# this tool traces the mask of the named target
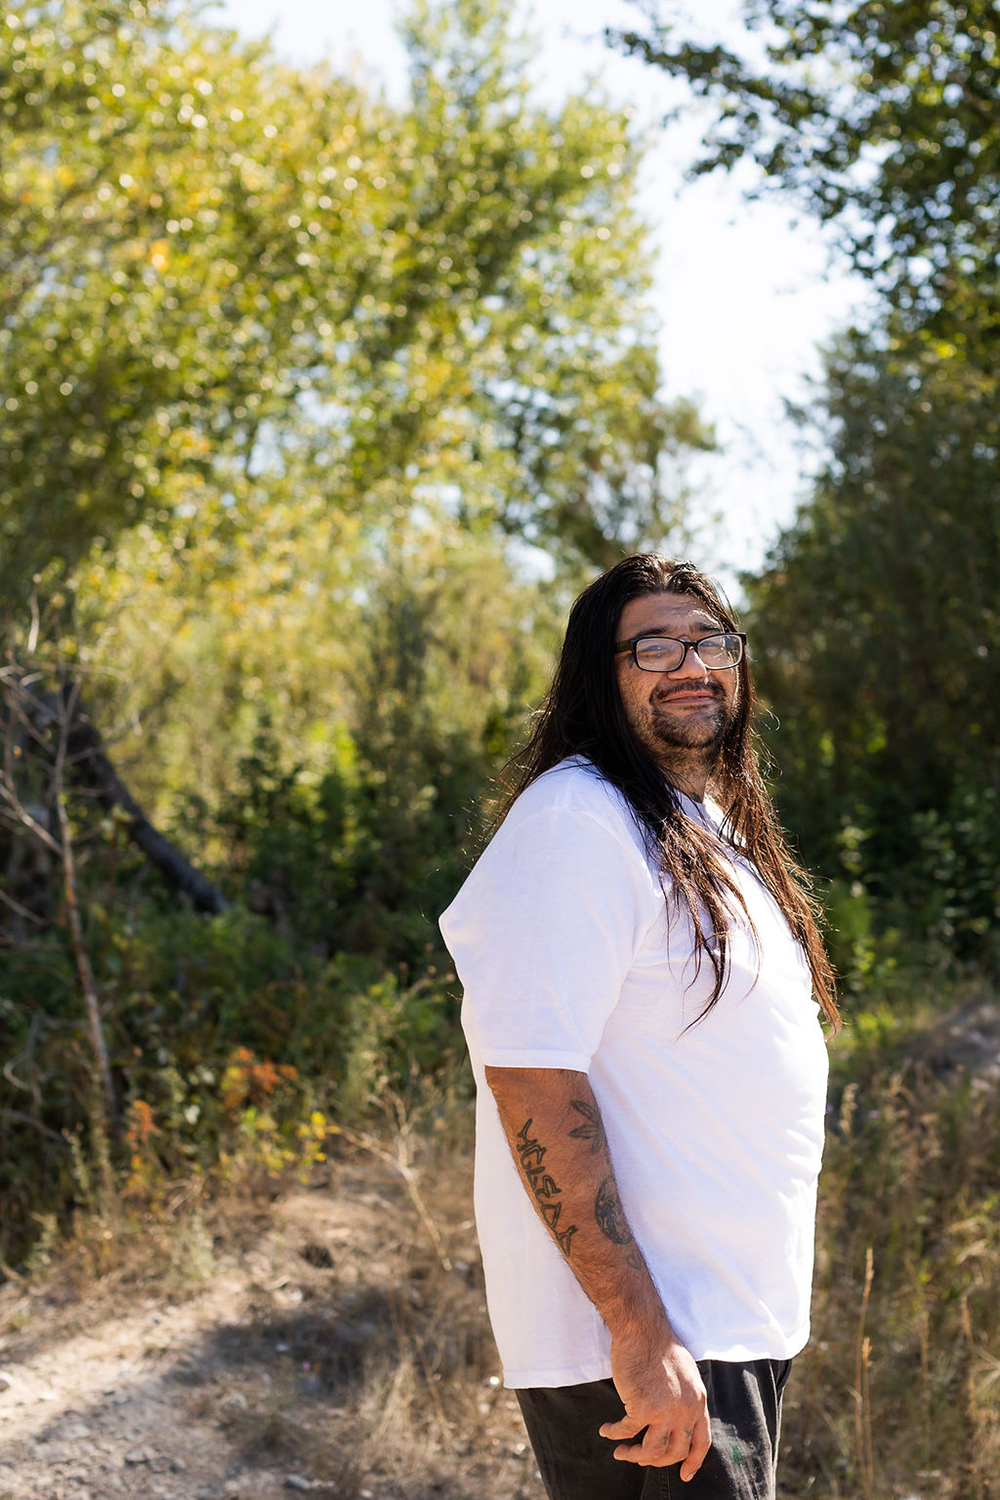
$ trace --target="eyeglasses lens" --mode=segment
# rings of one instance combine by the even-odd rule
[[[648,637],[636,643],[636,661],[641,669],[658,672],[669,672],[678,669],[685,654],[684,643],[665,637]],[[706,637],[696,644],[697,654],[708,670],[719,670],[734,666],[740,661],[742,654],[742,642],[739,636],[731,634],[722,634]]]
[[[698,654],[707,668],[718,669],[729,667],[738,663],[742,654],[742,642],[738,636],[726,634],[707,638],[698,644]]]
[[[641,669],[662,672],[674,670],[680,663],[684,652],[683,643],[667,638],[648,638],[636,642],[635,652],[637,663]]]

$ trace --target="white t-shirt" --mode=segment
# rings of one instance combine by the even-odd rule
[[[733,912],[729,944],[730,978],[716,1006],[690,1029],[709,998],[715,977],[707,959],[695,974],[691,919],[667,903],[637,827],[621,795],[585,761],[574,757],[539,778],[517,801],[440,923],[465,991],[462,1019],[478,1088],[475,1207],[491,1320],[509,1387],[552,1387],[592,1381],[610,1376],[609,1332],[540,1219],[518,1174],[484,1075],[485,1065],[586,1071],[603,1117],[622,1203],[675,1330],[696,1359],[791,1358],[807,1340],[817,1182],[823,1142],[827,1057],[805,958],[776,905],[745,860],[729,857],[760,941],[759,954],[741,912]],[[685,810],[719,825],[719,809],[689,801]]]

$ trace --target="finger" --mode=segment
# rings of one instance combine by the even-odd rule
[[[663,1465],[680,1463],[688,1454],[692,1438],[692,1429],[676,1428],[666,1429],[654,1437],[648,1432],[642,1446],[648,1463]]]
[[[614,1423],[605,1423],[599,1429],[600,1436],[613,1440],[630,1439],[642,1432],[646,1424],[640,1420],[626,1415]]]
[[[687,1456],[682,1465],[679,1478],[686,1482],[691,1480],[701,1466],[711,1447],[711,1432],[708,1418],[704,1416],[699,1418],[695,1426]]]
[[[650,1454],[640,1445],[632,1445],[627,1447],[620,1446],[614,1450],[613,1456],[616,1460],[633,1463],[641,1467],[668,1467],[676,1465],[680,1460],[681,1455],[673,1452],[668,1448],[657,1453]]]
[[[621,1444],[614,1450],[614,1457],[622,1461],[631,1462],[643,1466],[663,1466],[681,1461],[688,1449],[688,1439],[683,1439],[683,1447],[675,1453],[674,1433],[665,1426],[650,1426],[640,1443]]]
[[[614,1449],[613,1454],[614,1459],[625,1462],[629,1462],[644,1466],[651,1466],[651,1461],[642,1444],[637,1443],[629,1445],[620,1445]]]

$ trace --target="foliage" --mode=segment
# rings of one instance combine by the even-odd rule
[[[874,3],[870,0],[818,0],[806,8],[789,0],[743,0],[742,17],[754,36],[742,50],[694,41],[675,24],[662,21],[654,0],[647,30],[617,34],[617,45],[688,83],[715,108],[698,173],[749,157],[764,173],[762,186],[789,191],[822,221],[832,221],[855,265],[919,317],[936,311],[954,332],[961,320],[988,331],[1000,313],[1000,284],[996,275],[997,202],[1000,191],[1000,135],[995,104],[1000,90],[1000,16],[993,0],[939,0],[931,6],[915,0]],[[955,303],[956,279],[965,285],[959,320]]]
[[[122,1191],[155,1207],[188,1181],[213,1191],[240,1174],[262,1182],[310,1167],[342,1120],[360,1120],[390,1090],[406,1098],[418,1077],[427,1086],[453,1074],[459,1046],[453,974],[427,960],[413,981],[370,956],[342,954],[327,959],[303,946],[295,932],[278,933],[266,917],[233,907],[217,919],[155,907],[134,894],[117,911],[89,902],[109,1053],[126,1105],[126,1130],[113,1155],[123,1169]],[[55,944],[7,954],[0,1008],[8,1065],[0,1098],[0,1179],[5,1205],[0,1257],[18,1260],[38,1230],[34,1215],[41,1205],[66,1221],[73,1209],[96,1211],[81,1177],[101,1167],[91,1153],[105,1149],[95,1122],[92,1063],[75,1017],[79,1009],[69,959]],[[40,980],[47,984],[47,1005],[38,1006]]]
[[[619,543],[662,535],[673,515],[670,455],[707,439],[689,406],[663,407],[651,323],[641,304],[648,280],[642,228],[630,205],[638,156],[624,119],[598,103],[571,100],[550,115],[527,99],[499,9],[469,0],[446,10],[416,6],[408,25],[414,80],[411,100],[395,108],[323,68],[305,72],[278,65],[264,46],[203,26],[185,0],[84,0],[40,6],[20,0],[0,30],[0,132],[2,136],[0,381],[10,393],[0,414],[2,582],[13,598],[23,597],[35,574],[75,565],[97,537],[108,543],[143,519],[184,550],[192,521],[221,507],[262,514],[290,499],[321,513],[369,514],[384,482],[406,476],[405,504],[421,485],[446,494],[469,523],[499,524],[576,556],[602,558]]]
[[[778,796],[810,862],[829,875],[861,882],[879,902],[883,920],[962,958],[989,956],[1000,904],[995,873],[1000,730],[993,679],[1000,642],[1000,488],[995,381],[970,368],[951,346],[909,338],[885,349],[880,340],[855,334],[844,338],[829,358],[824,407],[832,454],[810,501],[778,541],[760,575],[747,581],[762,688],[778,719],[773,738],[781,771]]]
[[[1000,896],[990,850],[997,840],[997,726],[990,671],[997,649],[1000,482],[996,335],[1000,306],[996,253],[1000,137],[994,103],[1000,83],[1000,16],[991,0],[925,5],[819,1],[805,9],[782,0],[745,0],[745,37],[730,46],[703,43],[688,23],[664,23],[657,4],[646,6],[649,28],[617,35],[616,44],[686,82],[714,111],[698,173],[750,160],[759,172],[751,191],[783,191],[837,230],[841,246],[884,297],[873,330],[847,333],[828,351],[824,387],[809,414],[830,452],[795,523],[781,535],[759,576],[746,579],[762,686],[779,722],[770,736],[782,774],[777,795],[810,863],[839,886],[834,898],[844,940],[833,935],[852,983],[903,939],[924,941],[928,958],[995,962]]]
[[[326,68],[298,70],[206,23],[189,0],[27,0],[9,7],[0,31],[0,383],[0,563],[4,648],[45,687],[77,684],[121,775],[159,828],[226,893],[230,911],[213,921],[176,908],[126,843],[124,823],[78,792],[71,803],[85,935],[126,1120],[115,1158],[170,1181],[246,1151],[279,1163],[310,1114],[363,1113],[372,1093],[451,1066],[457,1017],[434,920],[455,889],[478,834],[484,790],[542,689],[564,591],[627,545],[661,539],[681,514],[683,452],[711,441],[689,405],[662,402],[644,228],[632,205],[641,152],[626,115],[589,96],[542,108],[524,85],[523,50],[499,4],[413,5],[404,19],[412,89],[398,105]],[[22,1246],[38,1200],[61,1211],[77,1192],[63,1133],[84,1142],[94,1120],[60,908],[31,839],[21,832],[0,847],[4,878],[26,913],[4,933],[3,1017],[17,1082],[4,1080],[2,1162],[13,1245]],[[224,1081],[241,1047],[284,1081],[272,1098],[227,1111]],[[557,579],[534,586],[519,571],[532,543],[548,549]]]

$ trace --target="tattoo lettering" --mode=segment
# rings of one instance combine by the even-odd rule
[[[584,1122],[569,1132],[570,1137],[591,1141],[591,1155],[601,1152],[607,1152],[607,1141],[602,1120],[596,1108],[583,1100],[571,1100],[571,1107],[583,1117]]]
[[[542,1216],[564,1255],[569,1257],[572,1238],[579,1226],[571,1225],[559,1230],[559,1225],[562,1217],[563,1203],[550,1201],[559,1197],[561,1190],[550,1175],[542,1170],[547,1149],[529,1133],[533,1122],[529,1117],[517,1135],[517,1155],[523,1173],[535,1198]]]
[[[598,1191],[595,1202],[595,1219],[603,1235],[615,1244],[623,1246],[633,1243],[633,1236],[626,1219],[620,1200],[614,1178],[609,1175],[602,1183]]]

